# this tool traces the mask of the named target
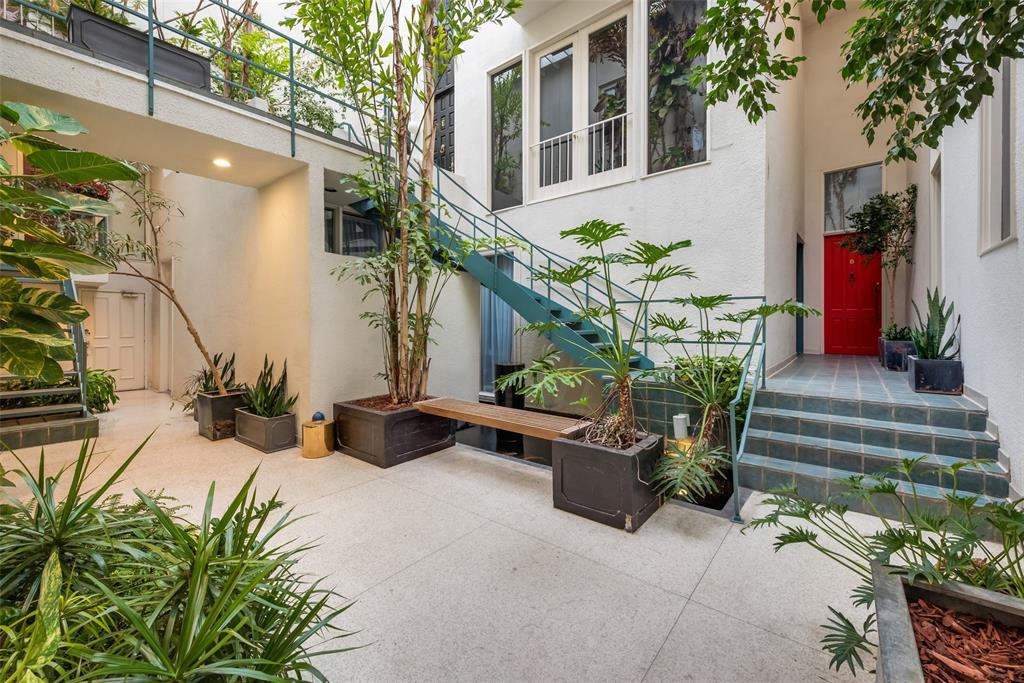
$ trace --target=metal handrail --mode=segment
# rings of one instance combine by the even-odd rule
[[[761,315],[755,328],[744,365],[740,374],[741,380],[734,397],[729,404],[730,432],[730,447],[733,487],[733,504],[734,512],[732,522],[742,523],[739,478],[739,460],[745,449],[751,417],[751,413],[758,388],[759,379],[761,389],[766,388],[766,355],[765,316]],[[754,352],[756,346],[760,346],[761,354],[751,385],[751,393],[748,400],[746,417],[742,434],[738,439],[736,411],[737,406],[742,399],[743,392],[746,387]]]
[[[76,370],[80,400],[82,406],[83,414],[88,413],[87,388],[87,352],[82,322],[70,324],[76,359]],[[74,281],[70,277],[61,283],[63,294],[67,297],[77,302],[79,301]]]

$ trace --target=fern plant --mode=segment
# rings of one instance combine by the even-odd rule
[[[290,397],[287,394],[287,361],[285,361],[280,378],[274,381],[274,364],[269,362],[265,355],[263,368],[257,380],[252,386],[245,389],[243,395],[243,402],[249,411],[258,416],[268,418],[281,416],[290,413],[298,398],[297,394]]]
[[[822,504],[800,498],[796,487],[775,488],[764,503],[773,510],[749,523],[750,528],[781,528],[774,545],[776,551],[792,545],[808,545],[856,574],[860,582],[851,595],[854,606],[869,607],[874,603],[871,562],[880,562],[914,582],[940,583],[951,580],[1024,599],[1024,499],[980,503],[979,496],[958,491],[958,473],[965,468],[977,467],[977,462],[965,460],[948,467],[931,468],[942,478],[951,480],[950,492],[944,495],[944,509],[936,510],[933,502],[922,500],[914,483],[916,470],[926,458],[903,460],[899,465],[874,475],[857,475],[846,479],[846,491]],[[863,656],[872,654],[877,646],[873,615],[859,625],[831,606],[832,616],[824,627],[823,649],[832,654],[831,665],[838,670],[845,666],[853,672],[864,668]],[[846,518],[851,500],[861,501],[864,509],[878,518],[877,532],[865,533]],[[909,482],[910,494],[905,501],[899,494],[899,479]]]
[[[954,325],[947,335],[947,330],[954,314],[954,306],[952,302],[947,305],[945,296],[940,299],[939,289],[926,290],[926,298],[928,311],[926,320],[922,320],[921,313],[915,301],[913,304],[918,325],[909,333],[917,351],[917,356],[922,359],[949,360],[957,358],[959,354],[959,344],[957,338],[960,322],[959,314]]]

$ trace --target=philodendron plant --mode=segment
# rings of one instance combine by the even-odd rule
[[[577,321],[590,323],[607,334],[606,344],[578,345],[577,364],[563,364],[563,353],[552,349],[521,370],[498,378],[496,385],[500,391],[512,387],[539,404],[563,387],[575,388],[602,377],[609,387],[600,404],[589,415],[590,424],[584,433],[584,440],[613,448],[626,449],[636,445],[640,431],[633,406],[633,383],[644,374],[631,365],[637,344],[643,341],[646,312],[660,285],[669,281],[696,277],[689,267],[669,262],[676,253],[691,246],[689,239],[659,245],[639,240],[630,241],[619,251],[612,251],[610,243],[628,237],[624,224],[595,219],[559,233],[563,239],[570,239],[591,252],[566,267],[552,266],[537,273],[533,279],[547,280],[571,293],[578,306],[572,315]],[[628,283],[642,286],[639,301],[627,302],[636,306],[631,313],[625,314],[612,284],[612,267],[632,268],[636,273]],[[564,324],[553,320],[533,323],[523,327],[520,331],[549,332]],[[599,303],[588,302],[580,288],[597,276],[603,288],[591,288]]]

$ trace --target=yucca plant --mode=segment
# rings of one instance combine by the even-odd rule
[[[940,299],[939,289],[926,290],[927,318],[923,320],[917,304],[913,302],[918,325],[910,331],[910,336],[916,347],[918,358],[936,360],[953,360],[959,356],[959,345],[957,334],[960,324],[960,316],[957,315],[955,323],[947,336],[947,330],[954,314],[954,306],[952,302],[947,305],[945,296]]]
[[[275,496],[258,503],[253,472],[219,517],[212,514],[215,487],[212,483],[198,524],[182,521],[172,499],[136,490],[130,501],[109,492],[145,444],[136,449],[111,475],[86,494],[87,481],[93,471],[93,445],[85,442],[75,463],[52,476],[44,476],[44,457],[34,476],[24,465],[15,473],[29,490],[31,500],[14,502],[0,517],[0,680],[29,683],[78,680],[157,681],[326,681],[312,658],[344,651],[331,645],[346,634],[333,623],[348,607],[342,597],[293,570],[308,547],[281,538],[294,519]],[[66,486],[68,493],[60,500],[56,494]]]
[[[846,479],[846,490],[823,504],[803,499],[795,487],[777,488],[763,503],[773,510],[747,525],[752,528],[780,528],[774,547],[776,551],[791,545],[808,545],[856,574],[860,582],[851,595],[854,605],[869,608],[874,601],[871,562],[880,562],[913,581],[936,583],[951,580],[1024,599],[1024,499],[979,504],[979,496],[958,491],[958,473],[965,468],[977,467],[977,462],[965,460],[949,467],[934,468],[942,478],[951,480],[950,492],[944,494],[945,510],[938,510],[919,496],[915,482],[916,472],[926,458],[902,460],[900,464],[876,475],[857,475]],[[859,625],[836,609],[829,607],[832,616],[824,627],[823,649],[832,654],[831,665],[838,670],[846,665],[853,673],[864,667],[864,658],[876,649],[874,614]],[[858,501],[879,520],[878,531],[866,534],[846,518],[851,500]],[[899,479],[910,482],[909,500],[899,496]]]
[[[255,415],[266,418],[277,417],[290,413],[299,395],[287,396],[287,361],[285,361],[280,378],[274,381],[274,364],[265,356],[263,368],[256,382],[244,390],[243,399],[246,408]]]

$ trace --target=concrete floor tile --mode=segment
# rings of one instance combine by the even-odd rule
[[[846,672],[838,673],[828,667],[830,657],[819,649],[794,642],[690,600],[645,678],[644,683],[691,681],[702,683],[734,683],[742,681],[765,683],[787,683],[821,681],[850,681],[854,679]]]
[[[366,629],[358,636],[373,644],[322,665],[330,681],[640,681],[679,614],[684,599],[505,527],[490,522],[364,594],[346,614],[346,626]]]

